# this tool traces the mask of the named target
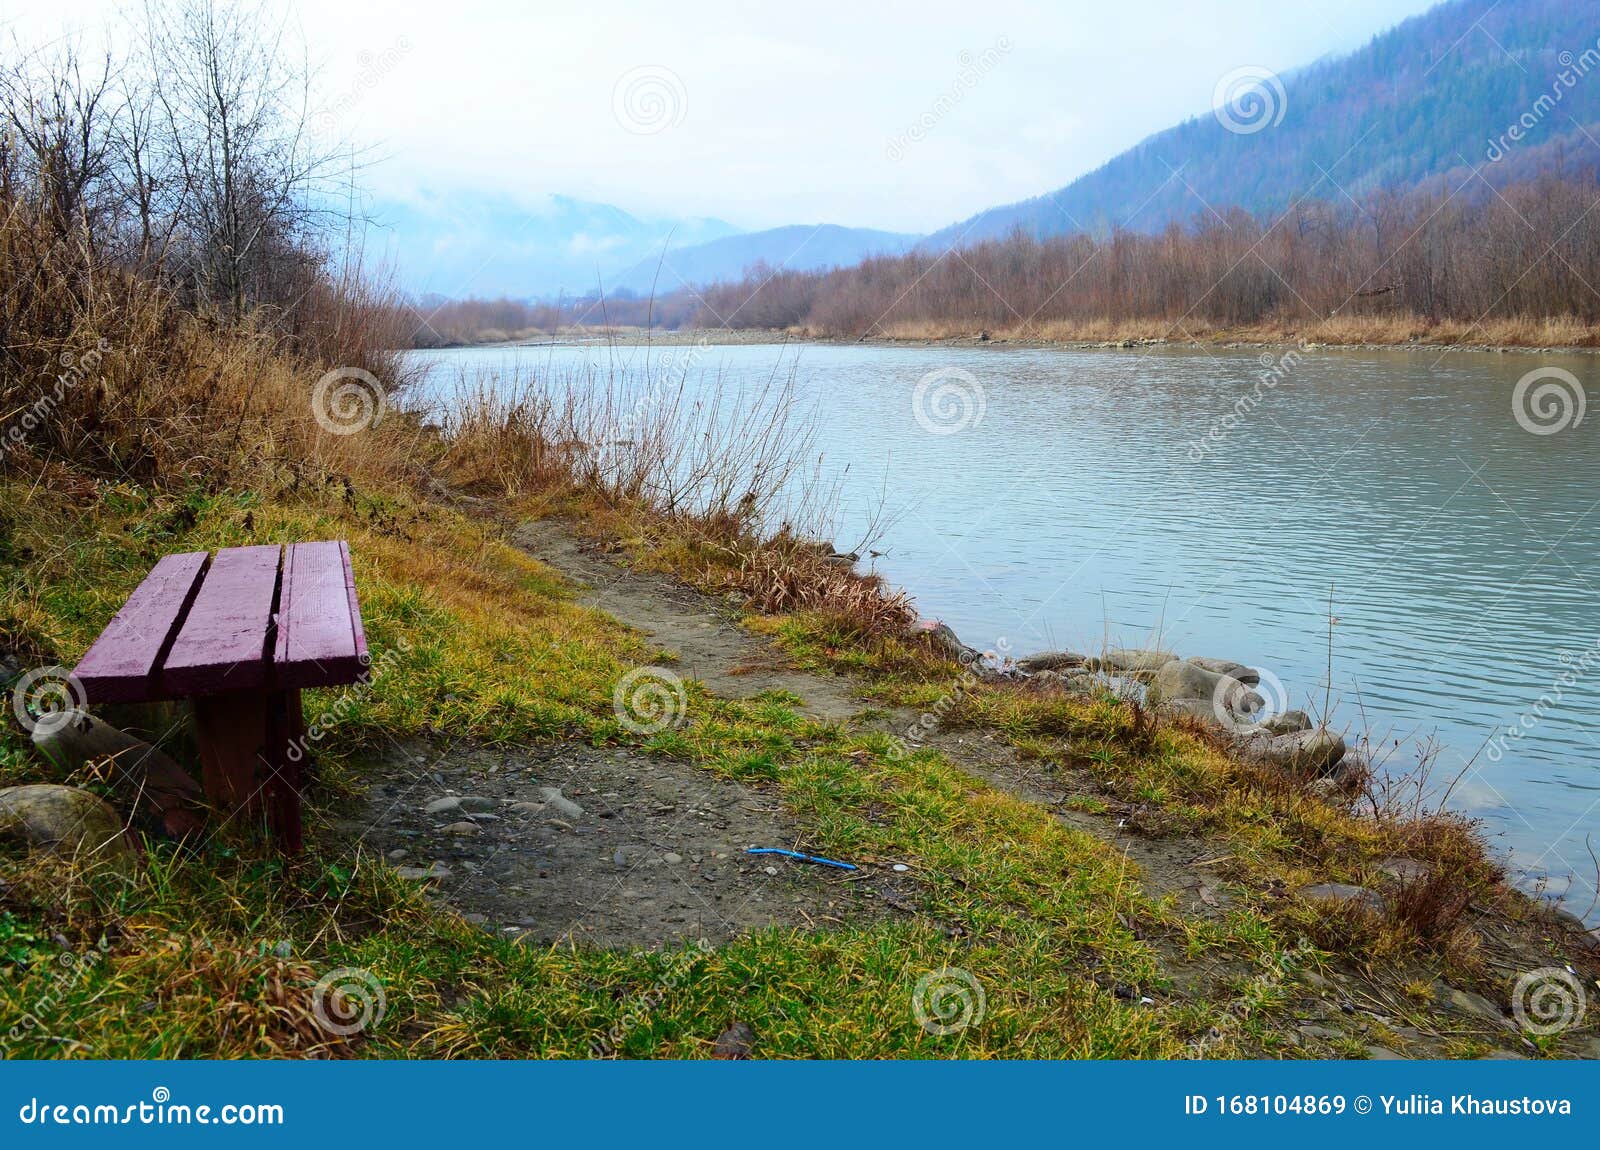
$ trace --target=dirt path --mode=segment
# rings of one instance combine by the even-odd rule
[[[557,519],[523,522],[513,534],[513,541],[578,585],[579,602],[604,611],[679,657],[676,667],[723,697],[740,698],[779,688],[804,700],[804,711],[815,718],[837,722],[860,721],[863,726],[901,734],[918,723],[919,713],[902,709],[883,717],[883,707],[855,696],[850,680],[799,670],[776,645],[741,628],[734,609],[663,574],[633,571],[614,562]],[[1212,874],[1192,864],[1206,859],[1208,846],[1199,840],[1148,837],[1123,831],[1126,820],[1138,812],[1116,810],[1108,817],[1073,809],[1068,802],[1086,791],[1043,763],[1021,760],[1009,745],[990,733],[935,729],[920,739],[975,776],[1016,797],[1049,809],[1065,823],[1109,841],[1139,867],[1152,894],[1176,893],[1195,915],[1217,915],[1228,901]],[[862,713],[870,711],[880,717],[866,721]]]

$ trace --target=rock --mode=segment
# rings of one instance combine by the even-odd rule
[[[410,852],[407,848],[397,848],[387,852],[386,857],[391,860],[398,860],[403,859],[409,856]]]
[[[1461,1013],[1470,1014],[1490,1022],[1515,1030],[1517,1025],[1506,1017],[1497,1005],[1482,995],[1452,987],[1449,991],[1448,1001],[1450,1006]]]
[[[1190,657],[1186,661],[1205,670],[1235,679],[1249,686],[1259,685],[1260,675],[1256,669],[1228,660],[1203,657]]]
[[[89,763],[109,764],[105,773],[119,802],[130,812],[133,823],[153,833],[180,838],[199,832],[206,824],[204,789],[174,760],[161,750],[81,710],[64,722],[38,725],[32,733],[32,741],[41,752],[64,771],[73,773]]]
[[[1203,701],[1214,709],[1218,724],[1231,725],[1241,722],[1251,713],[1259,709],[1263,702],[1261,696],[1237,679],[1211,671],[1190,662],[1171,660],[1158,669],[1147,690],[1147,701],[1154,706],[1181,700]]]
[[[1175,660],[1173,652],[1156,649],[1126,648],[1111,648],[1091,664],[1091,668],[1107,670],[1137,678],[1154,675],[1165,664]]]
[[[1479,1060],[1528,1060],[1526,1055],[1504,1049],[1495,1049],[1483,1055],[1479,1056]]]
[[[77,859],[93,857],[120,864],[138,856],[138,848],[125,830],[121,817],[103,798],[81,789],[55,784],[34,784],[0,788],[0,839],[8,839]]]
[[[547,786],[538,789],[546,806],[569,818],[581,817],[585,812],[582,806],[563,795],[559,787]]]
[[[465,813],[472,814],[484,814],[495,810],[500,805],[496,800],[480,796],[461,796],[458,808]]]
[[[1088,669],[1090,656],[1065,650],[1040,652],[1017,661],[1016,666],[1025,673],[1034,674],[1043,671],[1056,671],[1079,668]]]
[[[1264,744],[1256,744],[1256,754],[1265,761],[1290,770],[1310,774],[1323,774],[1332,770],[1346,755],[1347,748],[1343,737],[1323,728],[1274,736]]]
[[[683,860],[681,855],[674,852],[668,852],[663,857],[663,861],[669,865],[675,865],[680,864]]]
[[[1375,1045],[1370,1045],[1365,1048],[1369,1060],[1407,1060],[1405,1056],[1386,1047]]]
[[[462,820],[448,825],[444,829],[445,833],[460,836],[472,837],[481,833],[481,828],[475,823],[469,820]]]
[[[542,802],[519,801],[511,804],[509,809],[516,813],[529,814],[536,814],[544,812],[546,808],[546,804]]]
[[[427,867],[396,867],[396,874],[403,879],[412,880],[431,880],[449,877],[452,873],[451,868],[442,863],[435,861]]]
[[[1387,902],[1382,896],[1368,888],[1350,884],[1329,882],[1305,887],[1299,893],[1302,898],[1320,905],[1342,908],[1354,908],[1369,913],[1381,915],[1387,910]]]
[[[1431,870],[1426,864],[1414,859],[1396,857],[1382,860],[1377,866],[1377,870],[1387,878],[1403,886],[1409,886],[1426,880]]]
[[[756,1035],[752,1027],[741,1021],[735,1021],[716,1039],[712,1056],[717,1059],[734,1060],[750,1059],[756,1039]]]
[[[1265,719],[1259,725],[1261,729],[1272,735],[1290,734],[1313,729],[1313,723],[1309,715],[1303,710],[1295,709]]]
[[[431,801],[424,808],[424,813],[432,815],[451,813],[461,810],[462,799],[458,796],[446,796]]]
[[[1160,704],[1157,710],[1162,714],[1175,717],[1182,716],[1192,717],[1209,727],[1224,731],[1225,725],[1209,698],[1205,699],[1188,698],[1171,700]]]

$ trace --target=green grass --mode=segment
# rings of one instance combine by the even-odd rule
[[[558,574],[502,541],[494,526],[379,493],[104,490],[96,513],[75,517],[65,500],[0,485],[11,514],[0,543],[15,560],[0,582],[0,643],[30,664],[74,662],[160,553],[258,542],[337,537],[350,539],[373,658],[394,657],[318,748],[325,783],[314,799],[323,826],[364,783],[367,767],[398,737],[523,746],[559,739],[631,745],[773,793],[802,825],[812,849],[841,858],[906,863],[917,913],[894,920],[860,915],[833,930],[760,929],[712,950],[608,950],[576,945],[530,946],[487,934],[430,904],[380,860],[317,833],[304,857],[283,861],[251,836],[230,832],[191,850],[156,844],[134,879],[83,875],[44,855],[0,854],[0,1016],[34,1021],[0,1040],[13,1057],[199,1057],[329,1053],[376,1057],[702,1056],[736,1017],[755,1028],[763,1057],[1223,1057],[1282,1048],[1271,1021],[1287,1009],[1285,954],[1304,951],[1300,930],[1244,900],[1227,915],[1196,919],[1144,890],[1138,871],[1113,846],[983,782],[931,750],[898,757],[884,734],[805,719],[790,694],[721,701],[690,682],[686,722],[649,738],[633,735],[613,713],[612,691],[623,674],[659,654],[607,616],[577,604]],[[1025,706],[976,692],[961,721],[990,723],[1037,757],[1072,753],[1109,784],[1210,827],[1218,816],[1194,796],[1223,775],[1216,754],[1183,734],[1149,730],[1116,698]],[[387,1001],[382,1021],[356,1038],[332,1037],[314,1022],[312,984],[342,966],[371,972]],[[966,972],[984,992],[983,1020],[954,1034],[930,1034],[912,1009],[919,982],[950,966]],[[907,651],[859,648],[846,661],[878,673],[875,689],[886,702],[927,699],[936,685]],[[54,777],[15,726],[0,734],[0,785]],[[1277,849],[1266,804],[1218,825],[1262,858]],[[825,665],[847,640],[791,619],[768,625]],[[1243,974],[1242,985],[1176,982],[1171,961],[1224,958]],[[308,711],[331,707],[338,692],[308,695]],[[62,950],[95,958],[63,965]]]

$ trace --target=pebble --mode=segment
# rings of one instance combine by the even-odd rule
[[[396,868],[396,872],[402,879],[415,880],[435,879],[449,877],[452,872],[450,868],[441,862],[435,862],[427,867],[402,867]]]
[[[584,807],[564,796],[559,787],[547,786],[539,788],[539,792],[545,803],[563,815],[569,818],[575,818],[584,814]]]
[[[424,813],[432,815],[455,812],[461,808],[462,800],[459,796],[447,796],[430,801],[424,808]]]
[[[474,836],[481,833],[481,828],[475,823],[467,820],[463,820],[448,825],[443,829],[447,833],[459,836]]]
[[[906,872],[910,869],[907,864],[899,863],[895,863],[892,868],[896,872]]]
[[[765,873],[770,876],[777,876],[779,872],[778,868],[770,866],[765,868]]]
[[[386,857],[392,860],[397,860],[409,857],[410,851],[406,848],[401,847],[388,851]]]
[[[663,861],[670,865],[675,865],[680,863],[684,860],[681,855],[673,852],[668,852],[663,857]]]

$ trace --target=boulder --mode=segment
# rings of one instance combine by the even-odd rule
[[[1386,879],[1401,886],[1409,886],[1425,881],[1431,872],[1427,864],[1414,859],[1399,857],[1390,857],[1377,864],[1377,870]]]
[[[1130,648],[1113,648],[1108,650],[1090,667],[1135,677],[1154,675],[1165,664],[1174,660],[1175,656],[1172,652],[1156,649]]]
[[[1162,702],[1157,709],[1160,714],[1172,717],[1184,716],[1194,718],[1206,726],[1221,731],[1225,729],[1226,725],[1210,699],[1181,698]]]
[[[85,790],[56,784],[34,784],[0,788],[0,838],[20,842],[66,856],[85,858],[93,856],[120,863],[137,855],[137,848],[126,832],[121,817],[104,799]]]
[[[1252,745],[1255,754],[1264,761],[1293,771],[1320,775],[1331,772],[1345,757],[1347,750],[1343,737],[1324,728],[1316,728],[1272,737],[1263,743],[1257,742]]]
[[[1248,715],[1259,709],[1263,703],[1262,698],[1239,680],[1211,671],[1187,661],[1172,660],[1162,666],[1156,673],[1147,690],[1147,701],[1156,706],[1181,700],[1202,700],[1215,711],[1218,724],[1231,726],[1247,721]]]
[[[1090,656],[1065,650],[1042,652],[1017,660],[1016,665],[1018,669],[1030,674],[1046,671],[1056,671],[1079,668],[1088,669]]]
[[[1299,893],[1302,898],[1318,905],[1343,909],[1352,908],[1368,913],[1382,915],[1387,909],[1386,900],[1376,892],[1365,887],[1343,883],[1332,882],[1316,884],[1303,888]]]
[[[911,634],[926,637],[937,652],[980,673],[985,670],[981,652],[965,644],[947,624],[934,620],[922,620],[913,626]]]
[[[65,722],[38,725],[31,735],[36,748],[65,772],[72,773],[91,763],[106,765],[105,776],[119,800],[130,813],[135,824],[155,833],[181,838],[203,829],[206,819],[204,790],[180,765],[163,751],[81,710]]]
[[[1206,657],[1189,657],[1187,661],[1205,670],[1230,677],[1250,686],[1260,685],[1260,673],[1255,669],[1233,661]]]
[[[1272,735],[1291,734],[1312,729],[1313,723],[1309,715],[1303,710],[1296,709],[1287,711],[1282,714],[1268,717],[1259,724],[1261,729]]]

